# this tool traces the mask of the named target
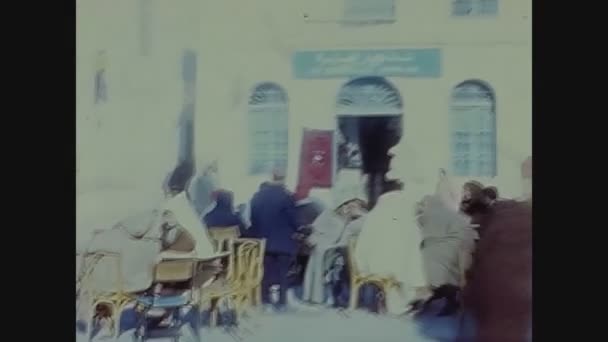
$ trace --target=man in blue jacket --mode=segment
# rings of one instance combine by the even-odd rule
[[[262,282],[262,300],[264,304],[273,304],[278,311],[283,311],[287,308],[288,272],[297,252],[298,245],[293,236],[297,229],[294,196],[284,187],[284,173],[275,169],[273,173],[273,181],[262,185],[251,201],[251,220],[252,228],[256,233],[257,237],[266,239],[266,252],[264,260],[264,274]],[[280,285],[278,303],[272,303],[270,296],[270,289],[272,285]]]

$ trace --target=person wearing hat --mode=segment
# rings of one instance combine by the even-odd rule
[[[287,305],[288,275],[290,267],[296,256],[298,245],[293,237],[297,230],[295,197],[284,187],[285,175],[283,169],[274,169],[272,181],[264,184],[254,195],[250,202],[251,230],[253,237],[266,239],[266,251],[264,259],[264,273],[262,283],[262,302],[266,305],[272,305],[277,311],[286,311]],[[271,299],[270,292],[272,285],[279,285],[279,299],[275,304]]]
[[[346,247],[350,238],[358,235],[361,230],[366,212],[366,199],[359,180],[340,177],[332,192],[334,203],[333,208],[326,208],[312,224],[313,231],[306,241],[312,249],[305,273],[303,287],[303,301],[315,304],[320,304],[325,302],[326,275],[339,255],[339,248]]]

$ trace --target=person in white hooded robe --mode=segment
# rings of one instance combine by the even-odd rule
[[[426,196],[420,205],[418,215],[418,223],[423,236],[422,251],[424,263],[429,285],[436,291],[432,299],[445,298],[446,304],[438,315],[445,316],[455,313],[458,308],[457,292],[462,282],[466,260],[462,260],[466,253],[470,253],[474,246],[477,234],[470,222],[470,218],[459,212],[459,206],[462,195],[462,187],[457,184],[448,176],[444,170],[440,170],[439,179],[435,194]]]
[[[150,288],[153,280],[154,267],[164,257],[185,256],[217,262],[220,256],[215,253],[212,245],[205,233],[205,229],[195,213],[183,192],[168,200],[158,208],[143,212],[123,220],[110,229],[101,231],[94,235],[92,239],[81,255],[82,260],[77,280],[77,302],[90,304],[89,297],[92,292],[115,293],[121,290],[126,293],[141,293]],[[110,275],[116,274],[116,262],[110,258],[102,258],[97,264],[91,257],[104,252],[120,255],[120,266],[122,282],[122,288],[118,288],[117,278]],[[91,310],[87,306],[78,304],[78,312],[83,314]],[[209,280],[197,277],[201,283]]]
[[[388,177],[403,181],[402,188],[383,193],[378,199],[376,206],[370,211],[356,244],[354,256],[360,272],[394,278],[399,283],[400,287],[387,289],[385,296],[386,309],[389,314],[400,315],[407,313],[411,308],[412,303],[419,300],[425,300],[430,297],[431,292],[428,286],[420,248],[422,241],[422,236],[417,224],[416,213],[416,205],[424,195],[429,193],[429,188],[425,182],[424,174],[421,169],[416,167],[418,161],[414,157],[413,151],[406,146],[399,145],[390,152],[393,156]]]
[[[358,236],[365,221],[366,209],[366,197],[358,177],[345,177],[342,173],[332,192],[335,207],[325,209],[312,224],[313,231],[306,241],[312,248],[304,276],[303,289],[303,300],[311,303],[320,304],[325,302],[327,274],[333,263],[339,255],[340,248],[346,247],[350,238]]]

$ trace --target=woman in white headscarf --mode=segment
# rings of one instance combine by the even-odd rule
[[[416,213],[417,204],[425,194],[429,194],[429,185],[425,184],[424,169],[418,167],[421,160],[416,160],[413,151],[406,146],[399,145],[390,153],[394,156],[391,162],[391,167],[387,176],[403,182],[399,187],[387,190],[380,196],[376,205],[369,213],[357,242],[355,250],[355,260],[361,273],[392,277],[399,283],[400,287],[388,289],[385,295],[387,312],[396,315],[407,313],[413,302],[426,299],[431,295],[424,270],[420,246],[422,242],[422,236],[417,224]]]
[[[308,237],[307,242],[312,248],[305,273],[303,287],[303,300],[311,303],[320,304],[325,302],[325,294],[326,276],[336,257],[339,248],[346,247],[349,239],[353,236],[357,236],[360,232],[367,212],[365,208],[366,206],[365,196],[362,191],[362,187],[357,179],[349,184],[344,183],[349,181],[342,177],[333,190],[334,208],[326,208],[312,224],[313,230],[312,234]]]

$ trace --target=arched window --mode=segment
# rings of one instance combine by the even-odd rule
[[[450,114],[451,138],[451,159],[453,172],[458,176],[479,177],[496,177],[496,126],[495,97],[491,88],[481,81],[465,81],[456,86],[452,93]]]
[[[260,174],[270,172],[274,167],[286,168],[288,155],[288,101],[287,94],[283,88],[276,84],[267,82],[257,85],[252,92],[249,99],[248,110],[249,144],[250,148],[249,155],[249,168],[250,174]]]
[[[337,115],[400,115],[403,113],[401,97],[397,89],[382,77],[377,77],[367,77],[357,78],[345,84],[339,91],[337,103]]]

